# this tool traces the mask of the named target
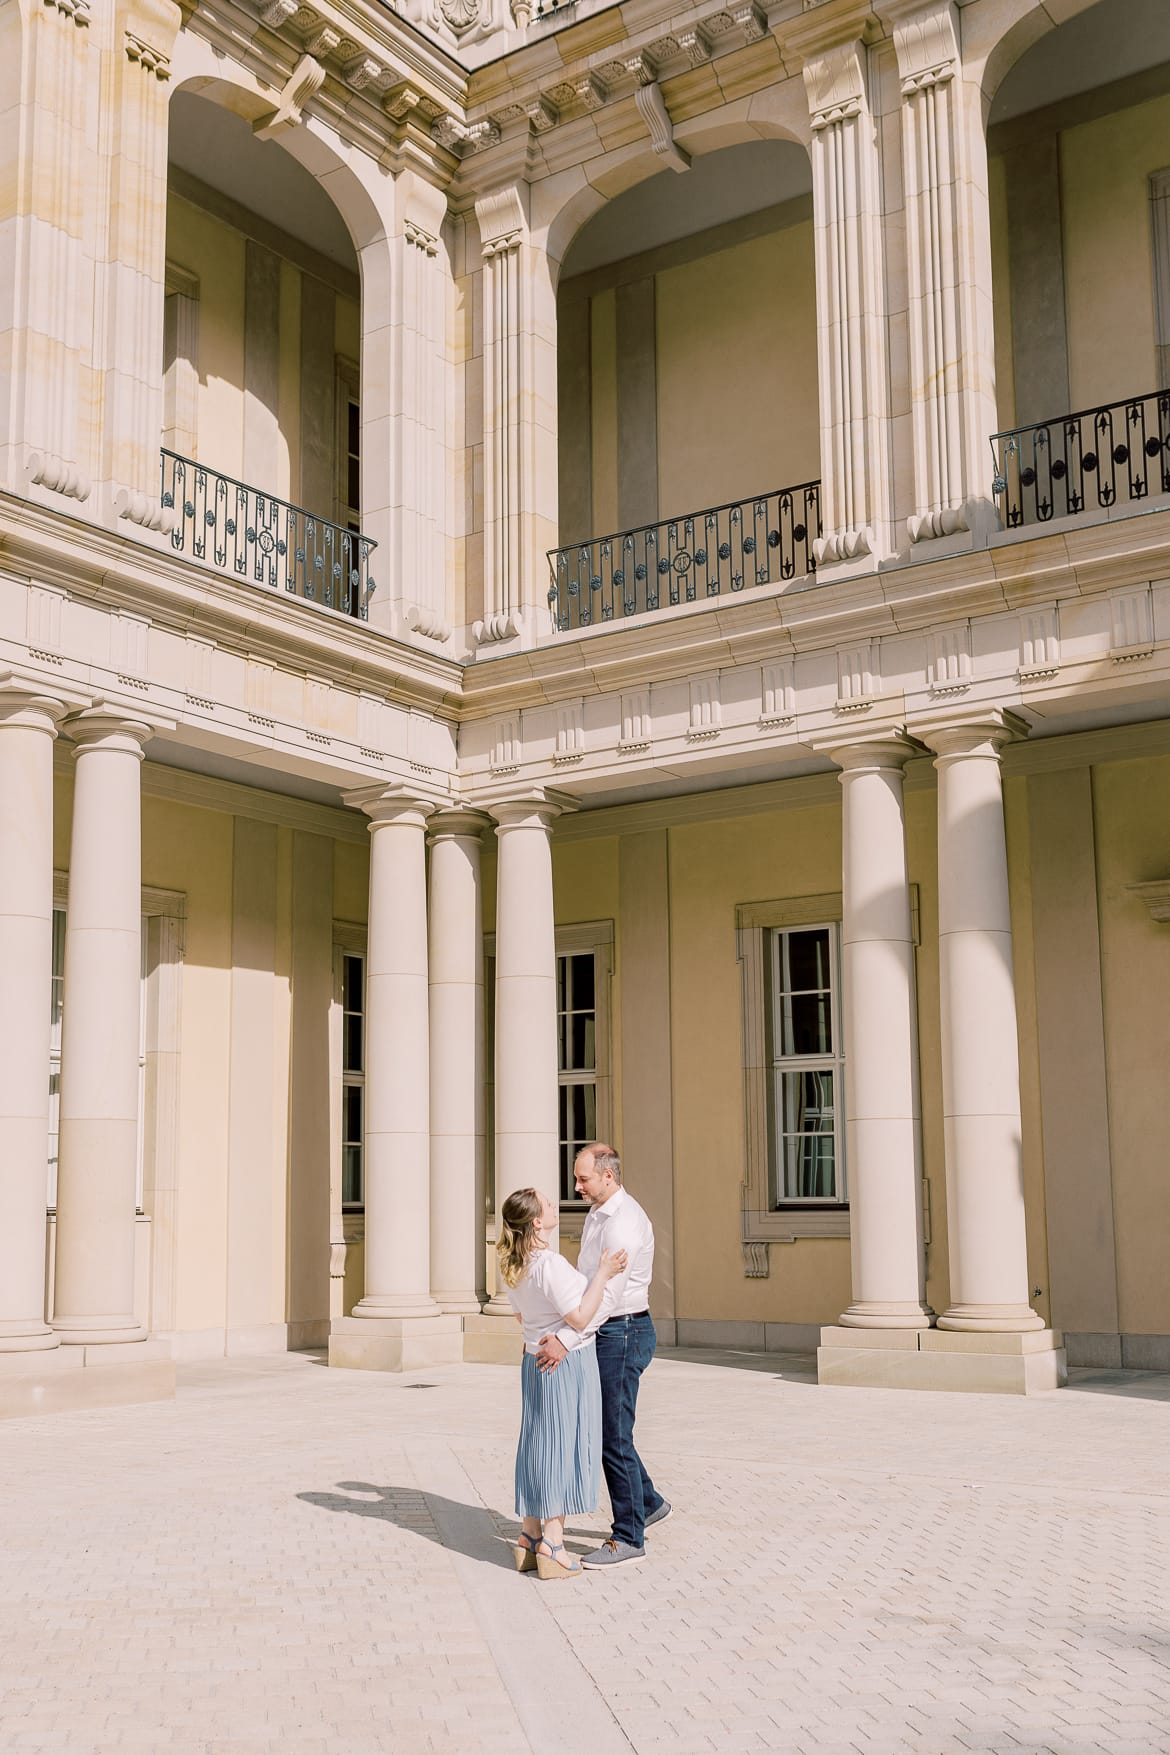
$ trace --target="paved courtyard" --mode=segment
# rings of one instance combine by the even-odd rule
[[[677,1353],[659,1358],[645,1382],[640,1436],[651,1470],[679,1509],[651,1539],[652,1559],[620,1575],[545,1586],[510,1569],[510,1474],[519,1382],[505,1367],[452,1367],[405,1379],[332,1371],[306,1356],[184,1367],[175,1403],[0,1424],[0,1751],[165,1751],[167,1755],[459,1755],[505,1750],[545,1755],[776,1751],[797,1755],[1159,1755],[1170,1750],[1170,1378],[1082,1372],[1070,1390],[1029,1401],[816,1387],[806,1361]],[[601,1517],[576,1525],[579,1546],[606,1527]]]

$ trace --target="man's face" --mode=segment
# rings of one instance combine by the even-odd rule
[[[593,1158],[587,1154],[583,1154],[575,1162],[574,1168],[576,1192],[592,1205],[605,1200],[613,1190],[615,1183],[611,1172],[601,1172],[597,1170]]]

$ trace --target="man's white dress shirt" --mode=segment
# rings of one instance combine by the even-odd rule
[[[625,1271],[608,1282],[598,1312],[583,1333],[587,1336],[593,1335],[603,1322],[614,1316],[635,1314],[648,1309],[654,1252],[654,1230],[644,1210],[623,1186],[619,1186],[606,1202],[591,1206],[583,1228],[577,1267],[588,1283],[597,1271],[603,1251],[626,1250],[629,1258]],[[557,1330],[558,1337],[567,1348],[574,1345],[581,1337],[568,1327]]]

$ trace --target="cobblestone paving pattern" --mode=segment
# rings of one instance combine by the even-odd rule
[[[519,1400],[516,1374],[502,1367],[452,1367],[405,1379],[326,1370],[317,1359],[234,1360],[181,1368],[176,1402],[0,1423],[0,1753],[158,1751],[163,1755],[597,1755],[775,1751],[788,1755],[1170,1755],[1170,1379],[1149,1374],[1079,1373],[1072,1389],[1032,1400],[817,1388],[803,1360],[677,1353],[659,1358],[644,1382],[639,1438],[649,1466],[678,1512],[651,1536],[646,1565],[547,1586],[509,1570],[512,1452]],[[573,1546],[607,1530],[601,1515],[573,1526]]]

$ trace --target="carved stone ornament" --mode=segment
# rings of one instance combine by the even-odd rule
[[[125,36],[125,51],[128,59],[133,63],[140,65],[145,72],[151,73],[160,81],[170,80],[170,58],[133,33],[126,31]]]
[[[439,0],[439,10],[443,18],[456,35],[461,35],[478,23],[481,15],[481,0]]]
[[[76,27],[87,27],[90,22],[90,11],[89,0],[46,0],[46,4],[55,8],[66,18],[71,19]]]

